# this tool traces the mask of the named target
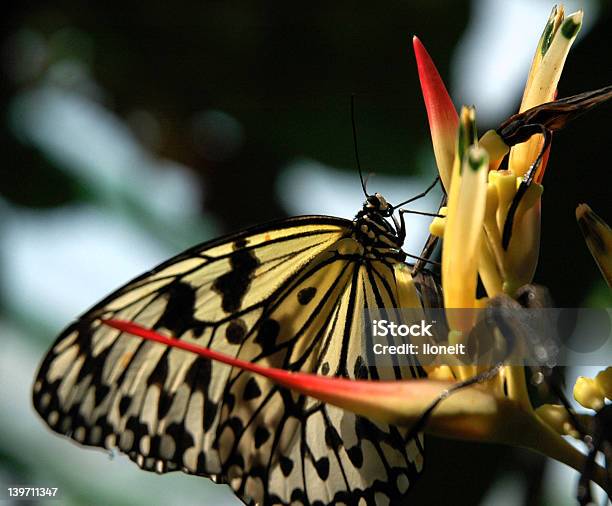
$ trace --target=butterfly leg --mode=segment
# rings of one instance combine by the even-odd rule
[[[404,214],[408,213],[436,217],[442,217],[444,216],[437,213],[430,213],[403,209],[398,209],[399,221],[394,214],[393,219],[397,230],[398,236],[403,244],[406,236],[406,228]],[[440,265],[440,263],[429,259],[426,255],[419,256],[406,253],[405,255],[418,261],[413,269],[413,273],[417,272],[416,265],[420,265],[427,263],[434,265]]]
[[[433,213],[420,211],[405,209],[401,209],[397,211],[402,215],[405,214],[413,214],[425,216],[436,217],[444,217],[444,215],[437,213]]]
[[[507,250],[511,238],[513,225],[516,212],[521,201],[533,181],[538,169],[542,162],[543,157],[551,143],[552,137],[552,132],[541,125],[525,125],[525,128],[529,128],[534,133],[541,133],[544,137],[544,143],[536,159],[525,174],[513,199],[510,205],[503,228],[502,243],[504,250]]]

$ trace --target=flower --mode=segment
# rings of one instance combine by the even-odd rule
[[[499,131],[505,129],[503,124],[498,131],[487,131],[478,143],[487,150],[490,159],[487,189],[487,200],[479,258],[479,274],[490,297],[503,293],[513,295],[519,287],[531,282],[536,268],[539,252],[541,203],[540,199],[543,189],[540,184],[548,158],[546,152],[536,167],[533,180],[524,190],[520,190],[522,179],[539,158],[544,142],[542,134],[528,135],[528,139],[510,148],[505,135],[500,136]],[[563,8],[555,6],[549,18],[537,47],[524,92],[519,114],[539,105],[553,100],[564,63],[570,48],[581,26],[583,16],[581,10],[565,18]],[[445,109],[453,107],[435,69],[421,43],[415,38],[414,44],[417,60],[428,60],[418,64],[423,92],[430,119],[436,122],[431,127],[433,144],[441,176],[448,171],[447,157],[441,162],[438,152],[454,151],[455,137],[447,133],[454,127],[456,133],[456,122],[449,111],[439,112],[442,103]],[[517,203],[511,225],[512,240],[505,238],[509,211],[519,191],[525,192]],[[508,170],[496,170],[510,149]],[[440,223],[436,223],[431,233],[439,233],[443,229]],[[525,127],[515,120],[513,128]],[[450,258],[458,251],[454,249],[446,255]],[[469,305],[459,305],[450,307],[473,307],[473,302]],[[450,200],[454,191],[447,188]],[[452,249],[445,238],[446,249]],[[469,225],[462,223],[464,229]]]
[[[431,125],[432,140],[441,177],[448,195],[448,204],[430,226],[431,233],[442,238],[442,281],[447,317],[451,331],[448,338],[451,345],[465,340],[474,323],[474,312],[453,312],[452,308],[480,308],[495,297],[514,296],[518,288],[532,282],[539,255],[542,180],[548,157],[552,132],[564,126],[570,117],[595,105],[610,98],[610,87],[555,102],[556,89],[567,54],[581,26],[582,11],[564,17],[563,7],[554,7],[538,44],[525,89],[519,113],[502,124],[498,130],[486,132],[479,140],[476,132],[474,108],[462,108],[458,123],[450,110],[452,104],[427,53],[419,40],[415,38],[414,43],[421,83]],[[586,462],[560,436],[565,435],[581,436],[575,425],[575,415],[561,406],[546,405],[534,411],[528,396],[524,366],[501,366],[498,374],[474,388],[487,391],[492,397],[495,412],[508,418],[496,420],[500,425],[488,433],[489,440],[525,446],[546,454],[582,471]],[[612,231],[585,206],[576,211],[589,246],[607,280],[612,278],[612,248]],[[575,385],[575,397],[580,403],[593,409],[601,409],[611,389],[604,391],[596,380],[582,379]],[[448,367],[454,377],[468,383],[482,373],[482,367],[461,365]],[[488,296],[478,300],[476,287],[479,276]],[[503,159],[509,153],[507,170],[498,170]],[[454,161],[449,163],[448,152],[454,152]],[[527,429],[520,435],[505,431],[522,431],[519,427]],[[449,133],[455,128],[455,138]]]

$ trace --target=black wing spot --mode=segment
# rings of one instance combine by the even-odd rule
[[[238,318],[229,323],[226,329],[226,338],[229,343],[234,345],[241,344],[243,341],[247,331],[246,325],[244,321]]]
[[[282,472],[285,477],[289,476],[292,470],[294,465],[292,460],[284,456],[283,455],[280,459],[280,467]]]
[[[260,345],[265,353],[274,350],[274,346],[280,332],[280,325],[276,320],[268,319],[261,323],[256,337],[253,341]]]
[[[207,391],[208,384],[211,380],[212,373],[212,369],[210,361],[202,357],[198,357],[190,366],[184,377],[184,383],[190,386],[195,390],[198,389],[203,392]]]
[[[292,504],[304,504],[302,505],[308,504],[305,492],[301,489],[300,488],[296,488],[292,491],[290,500]]]
[[[356,446],[348,449],[347,454],[352,464],[358,469],[362,467],[363,463],[363,453],[360,447]]]
[[[315,468],[319,476],[322,480],[326,480],[329,476],[330,463],[328,457],[322,457],[314,463]]]
[[[160,398],[159,396],[157,415],[159,420],[165,417],[169,411],[173,400],[173,396],[166,391],[162,389],[160,393]]]
[[[213,425],[218,410],[219,404],[212,401],[207,397],[205,398],[204,411],[204,421],[203,426],[205,432],[209,431]]]
[[[328,447],[336,452],[342,444],[342,440],[339,435],[336,429],[332,425],[327,425],[325,432],[325,440]]]
[[[245,387],[243,395],[243,400],[248,401],[259,397],[262,393],[259,387],[255,378],[251,377],[248,381]]]
[[[204,414],[203,427],[206,432],[212,427],[219,408],[219,404],[210,400],[209,396],[205,394],[212,379],[212,368],[210,360],[206,359],[202,357],[198,357],[189,368],[184,379],[184,383],[191,386],[193,392],[198,391],[202,392],[204,397]]]
[[[132,400],[130,396],[126,395],[124,395],[121,399],[119,403],[119,415],[123,417],[127,412]]]
[[[228,412],[232,412],[234,408],[236,403],[235,396],[232,394],[228,392],[227,391],[224,395],[223,399],[223,403],[225,406]]]
[[[194,326],[194,317],[196,296],[195,290],[191,285],[181,282],[175,282],[168,287],[167,298],[168,302],[164,311],[153,328],[165,328],[169,330],[176,336],[180,336],[188,329]]]
[[[255,448],[259,448],[268,440],[270,436],[270,432],[264,427],[260,426],[256,429],[254,437],[255,441]]]
[[[198,454],[196,467],[197,471],[202,472],[204,472],[206,468],[206,458],[204,453],[203,452],[199,452]]]
[[[235,453],[232,453],[229,457],[226,463],[227,468],[229,468],[233,466],[237,466],[238,467],[242,470],[246,469],[245,468],[244,458],[239,454]]]
[[[108,385],[99,384],[100,383],[96,384],[95,393],[95,405],[96,407],[100,405],[106,398],[110,391],[110,387],[106,386]]]
[[[252,276],[254,272],[260,263],[259,261],[251,250],[242,249],[245,243],[241,240],[234,243],[234,251],[229,258],[231,270],[219,277],[211,287],[222,296],[222,309],[227,313],[232,313],[237,311],[240,307],[243,299],[250,285]]]
[[[330,370],[330,366],[328,362],[324,362],[322,365],[321,369],[321,373],[324,375],[325,375],[329,374]]]
[[[147,386],[150,386],[156,384],[162,389],[167,377],[169,371],[168,360],[168,353],[169,349],[167,349],[161,357],[147,380]]]
[[[194,446],[195,442],[192,435],[188,431],[184,429],[184,421],[179,422],[174,422],[168,425],[165,431],[165,433],[172,437],[176,443],[176,455],[178,456],[177,460],[182,462],[182,456],[188,448]],[[202,467],[198,467],[198,470],[202,470],[206,468]]]
[[[299,291],[297,295],[298,302],[302,305],[307,305],[313,298],[316,294],[316,290],[317,291],[315,287],[307,287],[309,288],[304,288]]]

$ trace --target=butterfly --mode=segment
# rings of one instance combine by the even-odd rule
[[[101,319],[127,320],[184,341],[196,343],[234,357],[267,366],[346,378],[391,379],[415,378],[421,375],[418,364],[378,368],[365,364],[361,315],[366,308],[397,308],[407,305],[408,284],[413,279],[424,305],[442,307],[442,294],[436,274],[421,267],[412,271],[401,248],[406,235],[403,213],[378,194],[368,196],[353,220],[324,216],[296,217],[254,227],[191,248],[126,284],[82,315],[62,332],[42,361],[33,386],[33,406],[51,429],[86,446],[120,450],[144,469],[161,473],[178,470],[228,484],[247,504],[403,504],[408,490],[423,468],[423,435],[409,436],[406,428],[378,424],[340,409],[284,389],[266,380],[172,347],[146,341],[105,326]],[[437,180],[423,193],[401,204],[409,203],[434,188]]]

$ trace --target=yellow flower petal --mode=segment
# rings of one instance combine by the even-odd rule
[[[509,147],[495,130],[488,130],[481,138],[479,141],[479,145],[487,150],[490,161],[489,170],[493,171],[497,170],[502,160],[509,151]]]
[[[536,414],[560,435],[569,435],[576,438],[580,438],[580,434],[572,427],[568,411],[565,407],[560,405],[545,404],[536,409]]]
[[[521,112],[546,102],[553,100],[568,52],[581,27],[583,15],[582,10],[572,14],[559,23],[559,14],[562,18],[563,13],[560,9],[547,24],[537,49],[519,111]],[[539,134],[534,136],[528,141],[513,147],[510,152],[509,167],[512,172],[518,176],[524,175],[535,160],[543,146],[543,137]],[[550,35],[546,35],[550,29]],[[550,39],[550,43],[546,42]]]
[[[582,232],[588,247],[608,285],[612,288],[612,229],[595,213],[591,209],[587,204],[580,204],[576,210],[576,216],[578,224]]]
[[[517,187],[517,178],[511,171],[496,171],[490,173],[490,180],[497,190],[497,194],[498,201],[496,218],[497,222],[497,228],[499,231],[503,230],[509,207],[516,193]],[[500,235],[500,245],[501,243],[501,233]]]
[[[532,282],[539,258],[541,222],[541,196],[543,189],[541,185],[533,183],[528,189],[518,208],[515,216],[512,237],[505,255],[504,264],[505,279],[504,292],[508,294],[513,295],[517,289],[524,285]]]
[[[448,210],[447,206],[444,206],[439,209],[438,214],[443,215],[434,218],[430,224],[429,229],[430,233],[435,236],[441,238],[443,237],[446,224],[446,215]]]
[[[503,288],[503,282],[502,277],[498,269],[498,265],[491,249],[490,243],[486,235],[481,242],[481,247],[478,270],[480,276],[486,291],[489,297],[494,297],[502,292]]]
[[[525,88],[523,98],[524,100],[526,92],[530,89],[536,72],[539,67],[543,57],[548,50],[552,42],[554,36],[564,19],[564,9],[563,5],[555,5],[552,9],[551,13],[539,40],[530,70]]]
[[[442,249],[442,283],[447,313],[447,318],[451,331],[449,335],[449,344],[460,344],[474,324],[475,313],[468,311],[453,311],[457,308],[467,309],[477,307],[476,288],[487,193],[488,155],[486,149],[476,146],[477,138],[474,109],[464,107],[461,112],[458,140],[452,178]],[[478,369],[474,366],[453,366],[453,371],[459,379],[465,379],[475,374]]]
[[[579,375],[574,386],[573,393],[575,400],[585,407],[590,409],[597,410],[601,409],[604,404],[604,393],[599,384],[594,379],[586,377],[580,376]]]
[[[595,380],[598,386],[600,387],[604,394],[608,399],[612,399],[612,367],[607,367],[605,370],[601,371],[596,375]]]
[[[475,133],[470,135],[469,131],[474,131],[474,110],[465,108],[461,115],[460,137],[457,155],[464,153],[461,165],[457,162],[453,175],[448,205],[448,215],[444,236],[442,258],[442,281],[446,308],[475,308],[478,260],[482,235],[487,193],[488,156],[485,149],[472,145],[466,148],[466,141],[475,141]],[[469,321],[448,322],[454,330],[466,331],[471,327]]]

